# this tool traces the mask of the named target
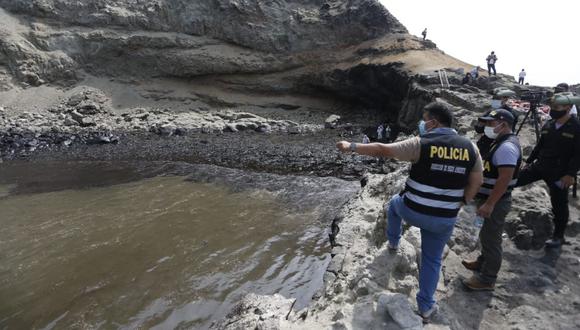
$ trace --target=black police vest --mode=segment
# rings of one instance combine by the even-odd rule
[[[485,135],[482,135],[478,141],[476,143],[477,146],[481,155],[484,155],[488,153],[491,149],[491,147],[494,141],[495,140],[491,139]]]
[[[412,166],[403,196],[405,204],[410,208],[420,213],[433,216],[451,218],[456,217],[462,204],[464,196],[464,190],[468,183],[469,175],[476,162],[477,153],[472,143],[467,139],[454,134],[444,134],[432,133],[424,135],[421,139],[421,151],[419,161]]]
[[[549,167],[553,167],[553,170],[558,170],[567,164],[573,156],[576,149],[575,144],[575,138],[577,134],[580,134],[580,124],[576,118],[572,117],[559,129],[556,129],[556,120],[551,120],[542,128],[540,142],[541,148],[538,157],[539,161],[544,165]]]
[[[483,175],[484,177],[484,181],[477,195],[480,198],[487,198],[491,193],[499,177],[499,172],[498,167],[495,166],[492,161],[496,152],[502,144],[510,142],[517,146],[520,151],[520,154],[516,165],[515,166],[515,170],[512,178],[503,197],[509,196],[516,185],[520,170],[522,159],[522,153],[519,141],[515,134],[509,134],[499,138],[492,143],[491,148],[488,152],[483,154],[484,170]]]

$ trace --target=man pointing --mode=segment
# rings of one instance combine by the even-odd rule
[[[397,251],[402,231],[402,220],[421,229],[422,246],[421,263],[419,278],[420,291],[417,295],[417,302],[420,316],[427,321],[437,309],[434,296],[439,278],[444,247],[452,234],[458,212],[462,204],[473,199],[483,181],[483,170],[482,161],[476,146],[466,138],[460,136],[451,127],[453,116],[445,104],[435,102],[424,107],[423,118],[419,125],[420,136],[392,144],[375,143],[363,145],[341,141],[337,143],[337,148],[344,152],[351,151],[363,155],[389,157],[413,163],[406,184],[405,190],[391,199],[388,209],[388,226],[387,233],[389,250]]]

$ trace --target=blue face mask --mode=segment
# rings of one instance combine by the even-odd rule
[[[421,120],[418,125],[419,135],[422,136],[426,134],[428,132],[426,127],[426,123],[431,121],[432,120],[427,121]]]
[[[501,108],[502,104],[502,101],[500,100],[492,100],[491,102],[491,106],[493,109],[497,109]]]

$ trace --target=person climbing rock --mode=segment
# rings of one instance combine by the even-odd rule
[[[388,208],[388,250],[397,251],[402,232],[402,222],[421,228],[421,264],[419,276],[419,291],[416,297],[420,316],[426,321],[436,312],[438,307],[434,298],[441,268],[443,250],[453,231],[459,210],[464,202],[472,200],[478,191],[483,179],[483,170],[481,157],[475,145],[466,138],[461,136],[452,128],[453,116],[451,111],[444,103],[434,102],[424,108],[423,117],[419,124],[420,136],[390,144],[375,143],[364,145],[343,141],[337,142],[337,148],[343,152],[351,151],[363,155],[388,157],[411,162],[412,166],[405,190],[391,199]]]
[[[472,69],[470,73],[471,73],[472,78],[475,80],[478,78],[479,78],[479,71],[480,67],[478,66]]]
[[[425,28],[422,33],[423,39],[423,41],[425,41],[427,36],[427,28]]]
[[[466,268],[478,272],[473,276],[462,283],[471,290],[493,290],[502,261],[502,237],[505,219],[511,208],[511,193],[517,181],[522,159],[522,152],[518,138],[512,131],[514,116],[508,111],[503,109],[495,110],[479,119],[485,123],[485,136],[493,141],[490,150],[482,155],[484,167],[484,182],[476,197],[478,208],[477,214],[485,220],[479,234],[481,245],[481,255],[474,261],[461,261]]]
[[[486,58],[488,68],[488,72],[491,77],[492,73],[492,69],[493,71],[493,75],[496,75],[496,69],[495,65],[497,61],[497,56],[496,56],[494,51],[492,51],[490,55]]]
[[[543,179],[549,189],[555,228],[552,238],[546,242],[546,248],[558,248],[565,242],[564,235],[569,219],[568,199],[569,187],[573,184],[575,176],[580,169],[580,122],[570,114],[573,104],[580,104],[580,98],[569,93],[558,93],[553,96],[550,103],[551,107],[550,115],[551,119],[542,127],[540,139],[527,160],[528,165],[521,172],[517,184],[518,188]]]

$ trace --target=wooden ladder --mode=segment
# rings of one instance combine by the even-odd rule
[[[445,69],[437,70],[442,88],[450,88],[450,84],[449,82],[447,73]]]

